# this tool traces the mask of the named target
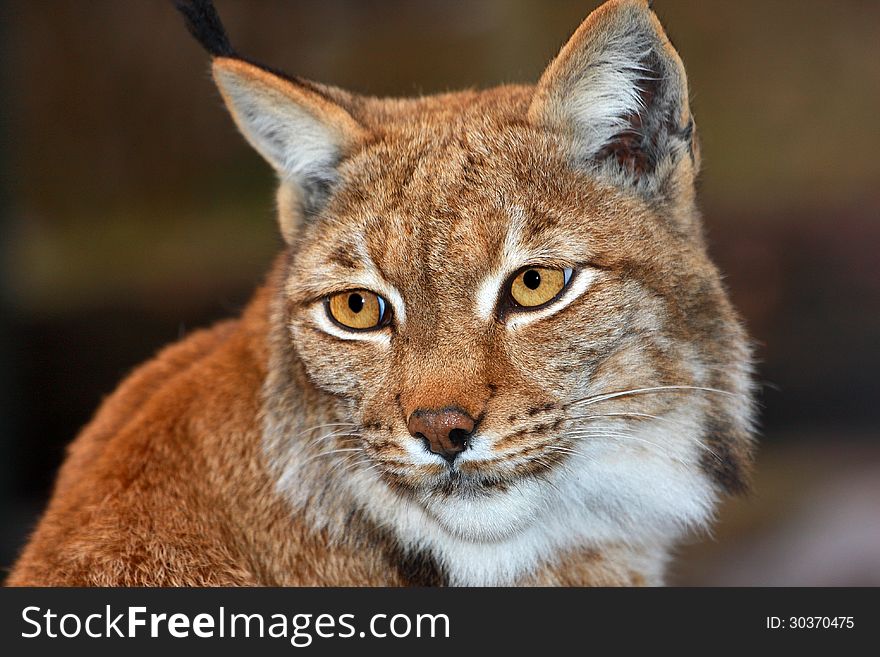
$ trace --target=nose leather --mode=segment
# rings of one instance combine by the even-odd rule
[[[450,463],[462,452],[468,447],[468,441],[474,430],[475,422],[469,415],[460,409],[454,408],[448,408],[439,410],[418,409],[411,414],[407,423],[408,429],[411,435],[424,441],[430,452],[440,455]]]

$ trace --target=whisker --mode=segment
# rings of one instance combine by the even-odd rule
[[[706,392],[736,397],[737,393],[710,387],[678,385],[671,385],[669,386],[657,386],[620,391],[582,398],[569,403],[566,407],[567,408],[577,405],[588,405],[621,397],[633,395],[664,392],[682,391]]]
[[[552,481],[546,476],[543,480],[548,484],[559,494],[560,498],[565,499],[566,497],[562,490],[556,483]],[[566,467],[564,463],[559,465],[563,466],[561,467]]]
[[[541,447],[543,449],[547,449],[552,451],[556,451],[573,454],[579,454],[579,452],[570,448],[558,445],[546,445]]]
[[[709,454],[715,458],[719,463],[723,463],[723,459],[704,442],[698,438],[694,437],[695,438],[691,438],[697,446],[704,450]]]
[[[320,443],[333,438],[346,438],[344,439],[352,438],[352,439],[361,437],[360,432],[352,432],[341,429],[310,440],[306,444],[310,446],[314,446]]]
[[[559,446],[552,446],[548,448],[555,451],[560,451],[569,455],[584,458],[593,463],[597,462],[598,460],[594,454],[590,454],[585,451],[567,448],[563,448]],[[569,461],[565,466],[570,467],[574,464],[573,463]]]
[[[614,437],[622,434],[621,432],[610,429],[589,429],[586,428],[582,429],[577,429],[565,432],[565,437],[576,437],[580,438],[585,437]]]
[[[671,418],[636,412],[617,412],[613,413],[572,416],[562,419],[566,422],[577,420],[600,419],[608,417],[634,417],[650,419],[665,423],[672,426],[686,424],[682,421],[676,421]],[[698,438],[688,436],[690,440],[693,440],[697,445],[715,458],[719,462],[723,462],[720,456],[715,452],[711,448]]]
[[[344,474],[343,475],[354,470],[360,466],[368,463],[369,462],[357,456],[352,457],[350,454],[349,458],[341,462],[341,463],[346,465],[339,474]],[[376,465],[360,470],[360,472],[366,472],[372,469]]]
[[[672,419],[645,413],[633,412],[613,412],[615,413],[596,414],[580,415],[570,416],[563,418],[563,422],[586,419],[599,419],[611,417],[631,417],[651,419],[663,422],[667,422],[671,424],[676,424]]]
[[[543,457],[539,456],[534,458],[534,461],[543,466],[547,472],[551,472],[559,463],[558,461],[552,462]],[[546,476],[542,476],[541,478],[544,483],[552,488],[562,497],[562,491],[557,485]]]
[[[352,464],[356,464],[361,461],[358,454],[348,453],[329,468],[326,473],[328,475],[334,472],[343,466],[351,466]],[[349,471],[350,467],[346,467],[343,471],[343,473]]]
[[[564,437],[612,437],[616,436],[618,432],[609,428],[582,428],[563,432]],[[530,445],[519,449],[498,453],[495,459],[502,460],[506,460],[515,459],[522,456],[528,457],[529,453],[537,449],[542,449],[546,447],[561,447],[550,443],[545,443],[538,445]]]
[[[310,457],[306,459],[300,463],[301,466],[305,465],[319,458],[331,456],[335,454],[347,452],[355,452],[363,450],[360,446],[355,448],[341,448],[327,451],[319,453]]]
[[[375,463],[361,471],[364,473],[381,468],[381,464]]]
[[[639,438],[631,434],[620,434],[611,432],[601,433],[591,432],[587,429],[566,432],[565,435],[580,438],[601,438],[605,437],[610,438],[622,437],[644,442],[649,442],[645,439]],[[688,437],[688,439],[693,441],[698,447],[706,452],[720,463],[723,463],[723,459],[714,451],[700,439],[693,437]]]
[[[622,441],[631,441],[644,444],[654,448],[657,453],[687,467],[693,465],[686,461],[672,454],[671,451],[658,443],[629,434],[606,434],[600,437],[615,439]]]
[[[329,423],[317,425],[302,430],[297,433],[293,438],[298,438],[303,435],[310,432],[318,429],[323,428],[338,426],[359,426],[355,423],[345,422],[336,422],[334,423]]]

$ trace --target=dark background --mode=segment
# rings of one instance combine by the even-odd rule
[[[273,174],[236,133],[208,76],[208,61],[165,0],[8,0],[0,5],[0,217],[0,323],[0,485],[2,489],[0,568],[10,565],[46,501],[63,450],[105,396],[134,365],[193,328],[238,312],[280,246],[273,216]],[[868,0],[655,1],[655,7],[687,65],[704,156],[701,196],[712,251],[758,346],[763,431],[753,494],[724,504],[714,536],[696,538],[673,567],[671,582],[686,584],[880,584],[880,455],[878,393],[880,318],[880,130],[880,3]],[[584,0],[253,0],[216,2],[237,48],[248,56],[298,75],[376,95],[408,95],[505,82],[532,82],[595,3]]]

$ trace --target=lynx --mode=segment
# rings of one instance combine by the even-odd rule
[[[753,395],[748,340],[707,252],[694,196],[700,155],[683,64],[649,5],[641,0],[610,0],[589,15],[535,84],[404,99],[367,97],[283,74],[237,55],[210,1],[177,2],[191,32],[211,56],[214,79],[239,130],[278,174],[278,220],[285,247],[241,317],[190,335],[129,375],[71,446],[47,510],[8,579],[13,585],[661,585],[672,550],[686,534],[709,527],[720,496],[745,490],[752,456]]]

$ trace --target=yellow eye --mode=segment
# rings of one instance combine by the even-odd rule
[[[386,301],[371,291],[358,290],[338,293],[327,298],[326,305],[327,311],[332,320],[346,328],[356,330],[368,330],[376,328],[383,324],[386,319]]]
[[[514,302],[521,307],[529,308],[540,306],[549,302],[559,295],[571,278],[572,272],[571,268],[557,269],[538,267],[530,267],[522,270],[514,277],[510,287],[510,294]]]

